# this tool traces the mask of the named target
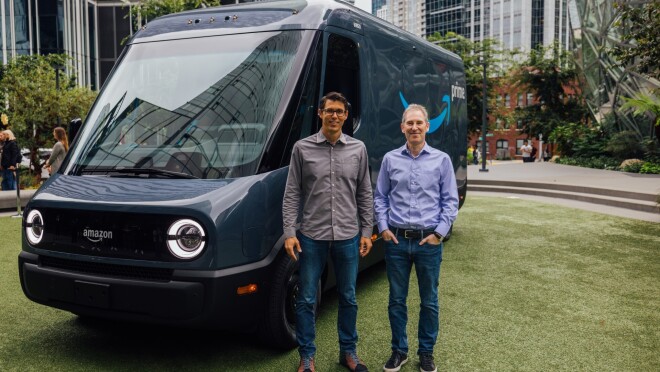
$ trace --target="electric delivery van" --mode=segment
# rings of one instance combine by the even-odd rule
[[[61,168],[36,192],[24,211],[22,250],[19,257],[20,280],[25,295],[33,301],[88,317],[256,332],[275,347],[295,347],[294,301],[298,285],[298,266],[284,254],[281,207],[292,146],[298,140],[319,131],[318,100],[328,91],[342,92],[352,105],[343,131],[363,141],[369,153],[371,181],[375,183],[384,154],[406,142],[398,124],[408,103],[420,103],[428,108],[432,125],[426,141],[451,155],[462,205],[466,190],[467,119],[464,65],[459,57],[345,3],[328,0],[290,0],[217,7],[165,16],[151,21],[132,37],[103,87]],[[379,238],[360,266],[369,267],[384,257]],[[335,285],[329,268],[319,286],[326,289]]]

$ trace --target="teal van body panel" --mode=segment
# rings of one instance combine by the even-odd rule
[[[253,3],[185,12],[154,19],[132,37],[100,93],[61,168],[35,194],[26,207],[18,272],[25,295],[36,302],[85,316],[181,326],[257,331],[266,342],[281,349],[295,346],[294,302],[297,291],[297,265],[284,254],[281,207],[291,150],[295,141],[318,131],[317,104],[324,92],[341,91],[351,103],[350,114],[342,130],[366,143],[372,184],[376,181],[384,154],[406,142],[399,127],[405,106],[414,102],[428,108],[432,126],[426,141],[447,153],[453,162],[462,206],[467,189],[467,110],[463,64],[459,57],[345,3],[327,0],[309,1],[294,0]],[[361,270],[383,260],[380,239],[370,255],[361,261]],[[326,289],[335,285],[331,267],[326,268],[320,287]]]

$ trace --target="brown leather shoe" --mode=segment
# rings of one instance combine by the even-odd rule
[[[355,351],[349,352],[340,353],[339,359],[339,363],[347,368],[352,372],[368,372],[368,368],[366,366],[357,355]]]
[[[313,357],[301,357],[299,366],[297,372],[315,372],[314,359]]]

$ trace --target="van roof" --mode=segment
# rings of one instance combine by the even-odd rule
[[[377,29],[385,29],[396,34],[400,42],[441,52],[446,55],[460,61],[457,55],[439,47],[345,2],[334,0],[276,0],[223,6],[200,9],[167,15],[148,22],[145,26],[134,35],[129,44],[200,37],[256,32],[290,30],[322,30],[331,25],[361,34]]]

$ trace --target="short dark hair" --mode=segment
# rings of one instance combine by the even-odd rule
[[[346,98],[340,93],[336,92],[329,92],[323,97],[321,99],[319,103],[319,109],[323,109],[325,108],[325,104],[327,100],[338,101],[343,103],[345,110],[350,110],[350,104]]]

